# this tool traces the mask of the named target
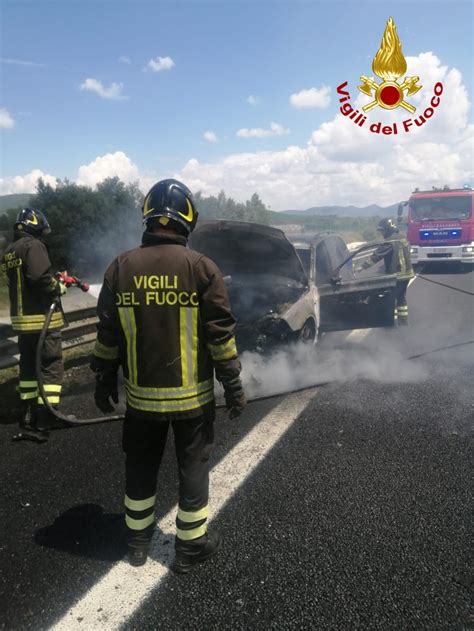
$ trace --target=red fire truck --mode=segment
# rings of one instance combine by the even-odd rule
[[[407,238],[409,242],[411,258],[414,265],[421,263],[437,263],[451,261],[474,264],[474,189],[466,186],[456,190],[445,186],[427,191],[421,191],[417,189],[412,193],[408,201],[401,204],[398,209],[399,222],[403,213],[403,207],[408,204],[407,229]]]

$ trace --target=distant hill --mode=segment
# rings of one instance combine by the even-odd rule
[[[275,214],[282,215],[286,214],[294,216],[302,216],[306,218],[310,216],[329,216],[354,217],[370,217],[379,216],[383,217],[396,216],[398,204],[383,207],[374,204],[363,207],[349,206],[318,206],[309,208],[305,210],[287,210],[281,211]],[[18,208],[27,205],[33,194],[12,194],[10,195],[0,195],[0,214],[10,208]]]
[[[398,204],[394,204],[386,207],[383,207],[373,204],[365,207],[347,206],[328,206],[312,207],[305,210],[288,210],[280,211],[284,214],[288,214],[294,216],[298,215],[306,217],[311,216],[333,216],[356,217],[367,217],[382,216],[380,217],[396,216],[397,212]]]
[[[0,214],[4,213],[7,209],[14,208],[19,208],[28,205],[29,201],[34,194],[11,194],[9,195],[0,195]]]

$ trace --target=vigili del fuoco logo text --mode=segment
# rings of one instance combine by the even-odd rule
[[[419,82],[420,78],[416,76],[406,77],[407,65],[393,19],[390,17],[385,28],[380,47],[372,62],[372,71],[382,80],[379,84],[373,77],[359,76],[362,84],[358,86],[359,91],[373,99],[362,107],[362,113],[351,105],[347,80],[337,87],[341,113],[360,127],[367,126],[372,133],[389,135],[407,132],[423,125],[434,115],[436,108],[440,105],[443,86],[441,82],[437,82],[433,88],[433,93],[430,103],[422,113],[398,122],[387,124],[380,122],[369,123],[365,113],[380,107],[386,110],[393,110],[400,107],[411,114],[416,113],[416,107],[410,102],[410,98],[424,87]]]

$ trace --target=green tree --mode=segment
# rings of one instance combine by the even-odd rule
[[[249,201],[245,202],[245,216],[247,221],[266,224],[270,223],[270,214],[267,209],[265,205],[260,198],[257,193],[254,193]]]
[[[203,219],[226,219],[270,224],[270,218],[271,214],[256,192],[245,203],[237,202],[231,197],[227,197],[224,191],[220,191],[217,197],[214,196],[204,197],[200,191],[194,196],[198,210]]]
[[[107,263],[121,251],[132,247],[138,243],[142,229],[140,211],[143,197],[136,183],[127,185],[115,177],[106,179],[97,186],[96,190],[67,181],[58,181],[55,189],[41,180],[39,180],[35,196],[31,201],[31,205],[45,212],[52,229],[48,242],[53,263],[59,269],[66,269],[71,273],[101,276]]]

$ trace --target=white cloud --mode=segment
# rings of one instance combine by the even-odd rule
[[[150,59],[145,69],[149,69],[155,72],[159,72],[165,70],[169,70],[176,65],[175,64],[171,57],[159,57]]]
[[[128,183],[139,180],[140,176],[138,168],[123,151],[119,151],[98,157],[93,161],[87,165],[81,166],[78,171],[77,184],[93,187],[98,183],[109,177],[118,176],[123,182]]]
[[[290,97],[290,102],[293,107],[302,109],[303,108],[325,108],[329,106],[331,100],[330,93],[330,89],[327,85],[320,88],[313,87],[309,89],[304,89],[297,93],[292,94]]]
[[[205,133],[204,131],[203,138],[207,141],[212,143],[216,143],[219,140],[215,132],[211,131],[206,131]]]
[[[119,62],[122,63],[127,64],[131,64],[131,60],[130,57],[124,55],[119,58]]]
[[[254,95],[249,95],[247,99],[247,103],[248,103],[251,105],[256,105],[260,103],[261,101],[262,100],[258,97]]]
[[[262,138],[276,136],[281,136],[289,133],[290,130],[285,128],[281,125],[277,123],[272,122],[269,129],[257,128],[242,128],[237,131],[236,134],[238,137],[249,138]]]
[[[155,177],[141,176],[138,168],[123,151],[116,152],[100,156],[88,164],[79,167],[77,177],[75,181],[78,185],[93,187],[107,178],[116,176],[126,183],[140,181],[143,189],[147,189],[156,181]],[[0,178],[0,194],[31,193],[35,190],[37,181],[40,177],[47,183],[56,186],[56,177],[45,173],[38,168],[25,175]]]
[[[100,81],[92,78],[88,78],[80,85],[80,90],[85,91],[90,91],[98,94],[101,98],[111,100],[122,100],[128,98],[121,94],[124,87],[122,83],[111,83],[109,87],[105,87]]]
[[[0,128],[10,129],[14,127],[15,125],[15,121],[6,108],[1,108],[0,111]]]
[[[206,194],[214,194],[223,189],[236,200],[245,200],[255,191],[276,210],[291,209],[303,209],[314,205],[351,204],[362,206],[372,203],[387,205],[406,199],[415,187],[426,188],[447,184],[453,187],[474,181],[472,169],[472,142],[474,127],[468,124],[469,100],[460,72],[442,65],[439,59],[430,52],[407,58],[408,76],[418,75],[423,88],[419,93],[407,99],[418,107],[414,116],[399,108],[390,112],[379,108],[370,112],[365,126],[361,128],[340,113],[317,128],[306,146],[291,146],[282,151],[235,154],[213,163],[201,163],[191,159],[175,177],[182,179],[194,191],[201,190]],[[440,105],[425,125],[409,132],[388,136],[370,133],[368,123],[381,121],[385,124],[419,116],[428,105],[433,93],[433,87],[439,80],[444,87]],[[358,82],[356,78],[349,86],[352,105],[359,107],[371,99],[357,92]]]
[[[35,169],[26,174],[2,178],[0,178],[0,194],[2,195],[22,193],[34,193],[38,179],[41,178],[47,183],[54,187],[56,186],[56,178],[51,175],[45,173],[39,169]]]
[[[17,65],[27,67],[46,67],[45,64],[30,61],[22,60],[7,58],[0,58],[0,63],[11,65]]]

